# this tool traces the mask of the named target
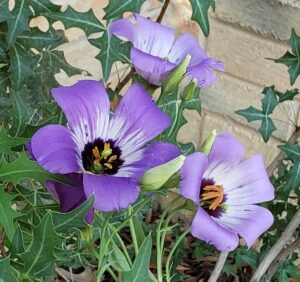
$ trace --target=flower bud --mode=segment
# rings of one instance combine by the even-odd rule
[[[93,242],[93,228],[91,227],[86,227],[81,229],[81,240],[86,243],[88,244],[92,242]]]
[[[217,135],[217,131],[215,130],[213,130],[210,136],[205,140],[200,149],[200,151],[207,155],[210,153],[211,149]]]
[[[170,93],[176,90],[178,87],[183,77],[186,72],[188,64],[189,65],[191,58],[190,54],[189,56],[188,54],[185,58],[175,69],[166,79],[163,84],[163,91],[166,93]]]
[[[189,101],[193,99],[195,92],[195,91],[197,88],[197,81],[198,80],[194,79],[184,88],[182,95],[181,93],[181,99],[185,101]]]
[[[142,178],[140,182],[143,191],[152,191],[156,190],[160,188],[167,182],[169,178],[179,170],[182,166],[184,162],[185,158],[185,156],[181,155],[163,164],[150,169],[146,171]]]

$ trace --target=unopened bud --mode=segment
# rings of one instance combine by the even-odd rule
[[[182,100],[187,101],[189,101],[193,99],[195,92],[195,91],[197,88],[197,80],[195,79],[191,81],[184,89],[182,94],[181,95]]]
[[[205,140],[200,149],[201,152],[207,155],[209,154],[212,148],[214,142],[217,135],[217,131],[215,130],[213,130],[210,136]]]

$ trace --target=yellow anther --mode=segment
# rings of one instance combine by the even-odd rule
[[[101,159],[101,156],[99,150],[97,146],[95,146],[92,151],[93,154],[96,159]]]
[[[109,150],[110,148],[110,143],[104,143],[104,150]]]
[[[112,156],[108,159],[109,164],[110,163],[114,161],[117,160],[117,155],[114,155]]]
[[[212,201],[209,206],[210,211],[211,210],[215,210],[222,202],[224,197],[224,188],[220,185],[210,185],[206,186],[202,189],[205,191],[201,196],[201,200],[205,201],[208,200],[212,200]]]
[[[112,165],[108,163],[104,163],[104,167],[105,166],[110,169],[114,168],[113,167]]]
[[[100,159],[96,159],[92,162],[96,165],[99,165],[100,163]]]

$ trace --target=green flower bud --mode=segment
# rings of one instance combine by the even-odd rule
[[[146,171],[142,178],[140,182],[141,183],[142,191],[152,191],[156,190],[160,188],[167,182],[169,178],[179,170],[182,166],[184,162],[185,158],[185,156],[181,155],[172,160],[156,167],[150,169]]]
[[[200,149],[200,151],[207,155],[210,153],[211,149],[217,135],[217,131],[215,130],[213,130],[210,136],[205,140]]]
[[[81,240],[86,243],[88,244],[92,242],[93,242],[93,228],[89,227],[87,227],[82,229],[81,230]]]
[[[197,88],[197,80],[195,79],[191,81],[184,89],[182,94],[181,95],[181,99],[185,101],[189,101],[189,100],[193,99],[195,91]]]
[[[189,65],[191,58],[190,54],[189,56],[188,54],[185,58],[177,67],[166,79],[163,84],[163,91],[166,93],[170,93],[176,90],[178,87],[183,77],[186,72],[188,64]]]

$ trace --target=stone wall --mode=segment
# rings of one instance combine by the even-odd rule
[[[191,32],[198,38],[200,43],[212,57],[222,60],[225,65],[225,72],[218,74],[217,83],[201,92],[203,107],[202,117],[193,112],[186,111],[185,115],[189,122],[181,131],[179,138],[185,142],[192,141],[199,146],[207,135],[214,129],[220,132],[227,131],[237,136],[246,146],[249,155],[259,152],[264,153],[267,164],[271,161],[278,152],[276,145],[283,140],[287,140],[293,132],[300,101],[288,102],[276,110],[273,115],[274,121],[279,129],[270,140],[268,144],[264,143],[257,130],[259,125],[255,123],[248,124],[242,117],[235,115],[234,111],[251,106],[260,106],[261,92],[264,87],[275,84],[279,90],[285,90],[290,88],[286,67],[265,58],[276,58],[282,55],[288,48],[287,41],[293,26],[300,35],[300,0],[216,0],[216,12],[210,12],[211,33],[208,39],[204,38],[197,24],[191,21],[191,7],[188,0],[172,0],[164,19],[163,23],[175,28],[179,32]],[[66,30],[66,34],[71,42],[61,47],[70,63],[76,66],[87,70],[96,79],[101,79],[101,65],[95,58],[99,50],[88,43],[84,33],[76,28]],[[78,11],[85,11],[91,7],[100,20],[103,14],[103,9],[107,4],[107,0],[53,0],[53,2],[69,4]],[[149,0],[142,6],[142,14],[155,19],[159,13],[162,3],[156,0]],[[81,78],[77,76],[69,78],[63,73],[59,73],[56,78],[63,84],[70,84]],[[300,88],[300,80],[294,86]],[[119,72],[122,72],[122,66],[119,66]],[[64,27],[58,24],[58,28]]]

